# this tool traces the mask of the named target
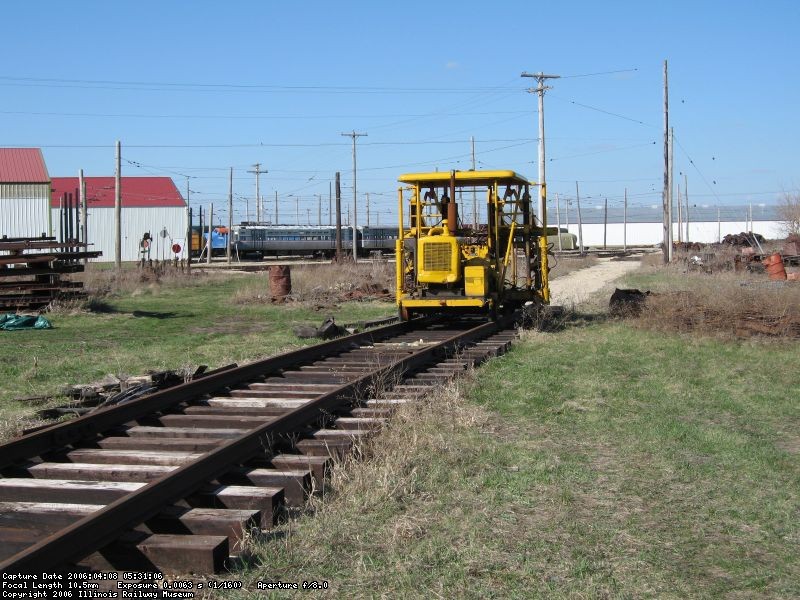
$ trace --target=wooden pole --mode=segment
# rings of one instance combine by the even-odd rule
[[[192,236],[192,210],[187,201],[186,214],[186,237],[184,246],[186,253],[186,257],[187,273],[191,273]]]
[[[226,251],[227,264],[230,265],[232,260],[232,251],[231,247],[232,241],[233,207],[233,168],[231,166],[229,176],[229,184],[228,207],[228,229]]]
[[[118,139],[116,143],[116,162],[115,185],[114,225],[115,229],[115,266],[117,270],[121,270],[121,195],[122,191],[121,186],[121,143]]]
[[[207,251],[206,258],[206,262],[209,266],[211,264],[212,244],[212,238],[213,216],[213,204],[210,204],[208,211],[208,238],[206,247]]]
[[[555,194],[556,206],[557,226],[558,248],[559,252],[563,251],[561,236],[561,229],[560,208],[560,204],[559,197],[558,193]]]
[[[628,206],[627,197],[627,188],[625,188],[624,193],[624,202],[623,225],[623,250],[627,250],[627,204]]]
[[[668,260],[671,262],[673,258],[673,241],[674,237],[673,228],[673,190],[674,186],[673,169],[673,129],[671,126],[669,130],[668,181]]]
[[[278,198],[278,192],[276,189],[275,194],[275,225],[279,225]]]
[[[584,249],[582,231],[582,219],[580,203],[579,188],[577,180],[576,182],[576,199],[577,203],[578,223],[578,234],[580,254],[583,255],[584,253]]]
[[[333,182],[329,181],[329,217],[328,222],[329,220],[329,226],[332,226],[333,223],[332,218],[333,220],[332,207],[332,183]]]
[[[688,189],[688,183],[687,176],[684,172],[684,189],[685,209],[684,218],[686,227],[685,236],[685,240],[687,243],[690,241],[689,226],[689,212]]]
[[[664,146],[663,150],[664,156],[663,189],[662,198],[662,216],[663,234],[662,239],[663,261],[666,265],[670,260],[670,236],[671,224],[669,221],[669,205],[670,201],[669,194],[669,143],[668,76],[668,68],[667,61],[664,59],[663,72],[663,92],[664,114]]]
[[[604,250],[607,249],[607,210],[608,206],[607,197],[604,200],[604,225],[603,246]]]
[[[472,188],[473,204],[473,226],[475,230],[477,230],[478,224],[478,211],[476,189],[475,187]],[[475,153],[475,149],[474,136],[471,136],[470,140],[471,142],[471,157],[472,161],[471,163],[472,171],[476,171]]]
[[[678,242],[683,242],[683,202],[681,202],[681,185],[679,182],[678,187]]]
[[[342,256],[342,234],[341,211],[341,196],[340,173],[336,171],[335,178],[335,188],[336,210],[336,235],[335,240],[336,260],[341,262]]]
[[[86,249],[88,252],[88,226],[87,222],[88,212],[88,207],[86,193],[86,181],[85,181],[83,169],[79,169],[79,184],[81,208],[81,234],[82,240],[86,245]],[[88,264],[88,258],[84,258],[84,265]]]

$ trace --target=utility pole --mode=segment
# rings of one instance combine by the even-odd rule
[[[669,167],[668,172],[669,185],[668,192],[668,218],[669,226],[668,230],[669,236],[669,257],[670,263],[673,258],[673,242],[674,238],[673,223],[673,192],[674,188],[673,165],[673,128],[670,126],[669,133],[669,152],[668,163]]]
[[[606,197],[604,200],[604,216],[603,245],[604,251],[607,247],[607,214],[608,202]]]
[[[556,206],[557,227],[558,243],[558,248],[559,252],[563,251],[561,236],[561,223],[560,214],[559,197],[558,193],[555,194]]]
[[[477,200],[476,189],[473,185],[472,191],[473,201],[473,227],[476,231],[478,227],[477,204]],[[471,136],[470,140],[471,142],[471,165],[472,171],[476,171],[475,150],[474,136]]]
[[[310,218],[311,208],[308,208],[307,206],[307,225],[310,226]]]
[[[342,234],[341,211],[341,196],[340,177],[340,173],[336,171],[335,176],[336,200],[336,228],[335,239],[336,261],[340,262],[342,258]]]
[[[300,225],[299,208],[299,197],[295,196],[296,214],[296,218],[295,223],[298,227]]]
[[[227,264],[230,265],[232,259],[231,250],[232,238],[233,206],[233,168],[231,166],[229,176],[229,184],[228,207],[228,229],[226,251]]]
[[[353,177],[353,210],[352,233],[353,242],[352,243],[352,248],[353,262],[357,264],[357,184],[357,171],[356,148],[356,141],[358,137],[367,136],[367,133],[358,133],[353,130],[351,133],[343,133],[340,135],[352,138]]]
[[[623,251],[627,250],[627,208],[628,204],[627,199],[627,188],[625,188],[624,193],[624,200],[623,223]]]
[[[717,211],[718,229],[718,243],[721,243],[721,226],[720,209],[721,208],[717,207]]]
[[[370,225],[370,198],[369,193],[366,193],[366,226],[369,227]]]
[[[683,202],[681,199],[681,185],[679,182],[678,187],[678,243],[683,242]]]
[[[274,200],[275,208],[275,216],[274,220],[276,225],[280,224],[279,223],[278,202],[278,192],[276,189],[275,194],[275,202]]]
[[[332,226],[333,222],[332,221],[333,217],[332,212],[332,183],[333,182],[329,181],[329,217],[328,222],[329,220],[329,226]]]
[[[580,203],[579,188],[577,180],[576,182],[576,199],[577,203],[578,225],[578,237],[580,253],[582,256],[584,253],[584,249],[582,231],[582,219]]]
[[[187,201],[186,214],[186,238],[184,246],[186,253],[187,261],[186,259],[187,274],[191,273],[192,232],[192,210]]]
[[[187,217],[188,221],[187,226],[187,235],[186,239],[187,253],[187,268],[190,269],[191,262],[192,242],[191,228],[192,224],[192,211],[190,205],[190,193],[189,176],[186,176],[186,191],[187,213]],[[202,219],[202,207],[200,207],[200,219]],[[202,227],[201,230],[201,234],[200,239],[202,239]],[[200,252],[203,250],[200,247]]]
[[[535,78],[537,82],[537,87],[527,90],[530,93],[538,93],[538,121],[539,133],[538,156],[539,199],[538,214],[543,230],[547,227],[546,211],[546,186],[545,163],[545,139],[544,116],[544,94],[545,90],[550,88],[544,85],[545,80],[560,78],[560,75],[546,75],[542,72],[530,74],[532,73],[523,72],[520,76],[525,77]]]
[[[664,166],[663,183],[662,206],[663,212],[662,216],[663,232],[662,244],[663,248],[663,263],[668,264],[671,259],[671,223],[669,219],[669,208],[671,204],[670,194],[669,163],[669,119],[668,90],[668,71],[667,60],[664,60],[663,71],[663,83],[664,121]]]
[[[318,198],[318,225],[321,226],[322,214],[322,196],[321,194],[317,194]]]
[[[115,201],[114,224],[115,230],[115,266],[118,271],[121,270],[121,195],[122,191],[121,186],[121,143],[118,139],[116,143],[116,162],[115,185]]]
[[[253,166],[255,170],[249,170],[248,173],[254,173],[256,176],[256,221],[260,224],[262,219],[261,210],[261,201],[259,185],[260,181],[260,174],[264,173],[268,173],[267,169],[261,170],[261,163],[255,163]]]
[[[86,193],[86,182],[85,182],[83,169],[79,169],[79,184],[81,203],[81,227],[82,231],[81,233],[82,241],[87,245],[86,249],[88,252],[88,228],[87,221],[88,207]],[[84,258],[84,265],[88,264],[88,258]]]
[[[748,231],[752,234],[753,228],[752,205],[752,203],[749,203],[749,209],[748,213],[749,217],[749,227]]]
[[[213,204],[210,203],[208,213],[208,232],[207,249],[206,262],[209,266],[211,264],[212,244],[213,213]]]
[[[685,235],[685,240],[687,243],[690,241],[689,228],[689,211],[688,188],[688,182],[686,173],[684,173],[684,190],[685,208],[685,212],[684,217],[686,226]]]

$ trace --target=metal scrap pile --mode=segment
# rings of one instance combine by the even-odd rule
[[[192,372],[170,370],[160,371],[150,371],[145,375],[119,378],[113,375],[108,375],[102,380],[87,384],[79,384],[66,386],[59,391],[57,396],[39,396],[16,399],[22,402],[37,403],[46,402],[62,396],[69,398],[72,402],[68,404],[38,411],[37,416],[44,419],[57,418],[63,416],[79,416],[98,409],[130,401],[151,393],[176,386],[184,383],[236,365],[227,366],[213,371],[207,371],[207,366],[202,365]]]
[[[765,238],[761,234],[755,233],[742,232],[738,234],[729,234],[724,237],[722,241],[722,245],[727,245],[739,247],[752,247],[757,245],[756,242],[760,244],[765,242]]]

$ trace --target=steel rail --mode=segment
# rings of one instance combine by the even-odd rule
[[[387,326],[321,343],[224,371],[193,381],[160,391],[130,402],[98,410],[86,415],[30,433],[0,446],[0,469],[80,441],[89,440],[99,434],[153,412],[162,411],[202,394],[214,392],[245,381],[274,374],[283,369],[349,349],[354,344],[361,344],[411,330],[409,323],[396,323]]]
[[[189,495],[206,482],[222,475],[234,465],[244,462],[264,451],[275,436],[293,431],[359,397],[376,379],[402,373],[429,363],[476,339],[484,338],[508,325],[507,321],[495,323],[489,322],[457,334],[365,375],[264,424],[186,464],[22,551],[0,563],[0,571],[10,573],[32,573],[54,571],[79,560],[119,538],[121,534],[154,516],[164,506]]]

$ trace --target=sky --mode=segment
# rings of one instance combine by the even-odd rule
[[[188,182],[192,207],[213,203],[215,214],[226,223],[229,168],[233,167],[234,223],[255,216],[255,163],[261,163],[260,187],[267,218],[273,219],[275,192],[279,197],[279,222],[316,223],[321,205],[323,223],[327,223],[329,190],[336,171],[341,172],[344,211],[353,203],[352,140],[342,132],[366,133],[357,139],[358,222],[365,223],[368,193],[371,225],[396,223],[397,178],[400,173],[471,168],[471,137],[478,169],[510,169],[537,180],[537,96],[526,91],[534,82],[519,76],[525,71],[562,75],[545,94],[546,166],[551,222],[556,198],[575,209],[576,180],[585,210],[621,206],[626,189],[631,213],[659,210],[663,180],[663,61],[669,65],[670,124],[674,127],[674,168],[677,185],[685,175],[691,205],[724,207],[776,203],[783,192],[800,188],[797,147],[800,125],[797,116],[800,3],[787,1],[603,2],[338,2],[82,1],[5,2],[0,56],[0,146],[41,146],[51,176],[114,175],[116,140],[122,141],[122,175],[170,175],[185,195]]]

